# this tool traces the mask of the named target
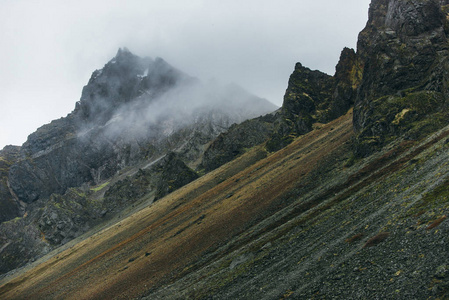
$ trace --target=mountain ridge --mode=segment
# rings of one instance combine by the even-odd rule
[[[10,299],[25,298],[59,298],[228,299],[405,298],[443,299],[449,295],[448,226],[449,202],[449,131],[447,113],[447,66],[448,0],[372,0],[367,25],[360,33],[357,51],[344,48],[334,76],[311,70],[298,62],[290,78],[282,108],[273,113],[234,125],[211,142],[204,144],[202,161],[197,164],[205,174],[154,202],[154,194],[141,188],[149,185],[145,170],[123,169],[119,179],[90,187],[69,189],[93,205],[109,190],[114,202],[131,197],[139,198],[123,212],[124,218],[115,217],[99,231],[88,233],[75,243],[2,281],[0,296]],[[71,197],[53,196],[54,205],[70,205]],[[177,169],[190,172],[187,165],[175,163]],[[168,162],[177,160],[175,154]],[[250,139],[245,133],[255,134]]]

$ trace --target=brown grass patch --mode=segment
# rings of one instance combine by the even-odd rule
[[[363,238],[364,234],[362,233],[358,233],[351,237],[346,239],[345,242],[350,243],[348,244],[361,240]]]
[[[372,247],[377,245],[386,240],[390,234],[389,232],[382,232],[373,237],[368,240],[363,247],[363,248]]]
[[[426,228],[426,230],[430,230],[440,225],[447,217],[448,216],[444,215],[436,220]]]

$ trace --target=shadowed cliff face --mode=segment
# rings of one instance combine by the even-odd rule
[[[0,214],[0,223],[14,218],[20,216],[23,212],[23,208],[21,204],[14,196],[11,192],[9,184],[8,175],[10,166],[17,160],[17,157],[21,147],[10,146],[6,146],[3,150],[0,150]]]
[[[369,19],[365,28],[359,36],[357,53],[364,67],[363,78],[359,90],[354,110],[354,125],[358,134],[359,146],[357,151],[362,155],[368,154],[376,148],[388,142],[389,137],[405,134],[412,139],[419,138],[418,131],[428,132],[427,127],[431,131],[444,125],[445,116],[438,113],[445,109],[448,96],[448,72],[449,68],[448,57],[449,51],[447,35],[449,30],[446,11],[447,1],[419,1],[379,0],[372,2],[369,13]],[[433,121],[423,122],[432,115]]]
[[[299,63],[296,64],[295,69],[290,77],[284,99],[282,110],[276,122],[274,131],[269,140],[267,146],[268,151],[276,151],[286,146],[296,137],[311,131],[313,123],[326,123],[346,113],[353,104],[355,99],[356,93],[361,77],[362,67],[358,58],[353,49],[344,48],[340,56],[335,75],[331,76],[317,70],[312,70]]]

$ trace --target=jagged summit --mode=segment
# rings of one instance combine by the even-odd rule
[[[127,48],[125,47],[123,48],[119,48],[116,54],[110,61],[110,63],[112,63],[128,61],[131,59],[134,59],[139,57],[135,55]]]
[[[123,48],[120,47],[117,52],[116,57],[120,56],[121,55],[125,55],[132,54],[127,47],[123,47]]]

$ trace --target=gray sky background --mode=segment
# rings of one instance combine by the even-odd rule
[[[28,135],[44,124],[66,115],[73,110],[80,97],[82,88],[88,81],[92,72],[103,67],[116,53],[119,47],[126,47],[132,52],[140,56],[161,57],[175,67],[204,81],[213,79],[223,83],[237,83],[256,95],[263,97],[280,106],[291,73],[297,61],[312,69],[317,69],[333,75],[341,51],[345,46],[355,48],[358,34],[366,23],[370,0],[191,0],[187,1],[163,0],[64,0],[0,0],[0,111],[0,149],[7,144],[21,145]]]

